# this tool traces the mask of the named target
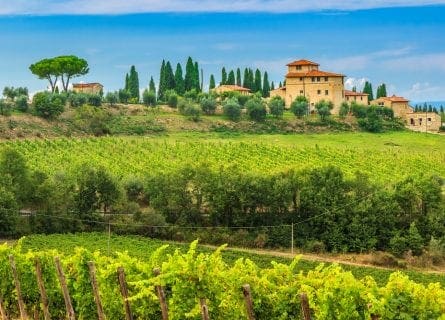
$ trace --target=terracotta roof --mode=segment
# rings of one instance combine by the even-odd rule
[[[282,86],[277,88],[273,90],[270,91],[280,90],[284,90],[287,88],[284,86]]]
[[[309,65],[318,66],[320,65],[316,63],[308,60],[302,59],[301,60],[297,60],[292,62],[286,65],[289,66],[297,66],[302,65],[300,66]]]
[[[388,97],[382,97],[379,99],[390,100],[392,102],[409,102],[409,100],[408,100],[403,97],[401,97],[393,95],[394,96]],[[377,98],[376,100],[378,100]]]
[[[342,74],[328,72],[317,70],[312,70],[308,72],[290,72],[286,74],[286,77],[292,78],[301,77],[325,77],[329,76],[336,77],[342,77],[346,76]]]
[[[73,84],[73,88],[84,88],[98,86],[103,86],[99,83],[79,83],[77,84]]]
[[[251,90],[247,88],[242,87],[237,85],[221,85],[217,87],[220,88],[227,88],[233,90],[239,91],[243,91],[250,92]]]
[[[344,95],[347,96],[367,96],[370,94],[364,93],[356,92],[348,90],[344,90]]]

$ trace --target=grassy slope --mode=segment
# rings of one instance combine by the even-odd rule
[[[20,241],[23,251],[32,250],[36,250],[55,249],[66,254],[70,254],[76,246],[81,246],[93,251],[98,250],[105,254],[112,254],[117,251],[121,252],[126,251],[131,255],[140,259],[145,259],[149,257],[154,250],[163,245],[170,244],[165,253],[172,253],[175,249],[179,249],[183,251],[187,250],[188,244],[174,243],[134,236],[119,236],[113,235],[109,240],[106,234],[95,233],[95,234],[53,235],[46,236],[40,235],[36,235],[25,237]],[[269,266],[272,261],[283,263],[288,263],[292,260],[286,257],[282,257],[269,254],[259,254],[238,250],[232,248],[224,251],[223,256],[228,263],[232,263],[238,259],[243,258],[247,258],[253,261],[258,265],[262,267]],[[350,271],[358,278],[362,278],[366,276],[372,276],[379,285],[384,285],[388,279],[393,270],[354,265],[340,264],[343,269]],[[417,272],[417,271],[405,270],[404,272],[413,280],[417,282],[427,284],[433,282],[439,282],[445,288],[445,277],[438,274]],[[307,259],[303,257],[298,264],[299,270],[306,272],[314,268],[320,264],[319,262]],[[207,247],[201,246],[199,248],[200,252],[208,253],[214,250]]]

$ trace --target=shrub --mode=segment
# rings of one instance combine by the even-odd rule
[[[250,118],[251,119],[257,122],[262,122],[265,120],[267,113],[266,108],[264,104],[261,99],[255,98],[249,100],[246,104],[246,106],[247,112]]]
[[[397,234],[391,238],[390,243],[390,251],[395,255],[400,257],[401,256],[406,252],[408,251],[407,239],[399,234]]]
[[[309,103],[306,97],[302,96],[298,96],[291,104],[290,109],[292,113],[299,118],[301,118],[308,113],[309,109]]]
[[[88,104],[95,107],[100,107],[102,103],[102,99],[100,95],[96,94],[91,94],[89,95],[88,96]]]
[[[322,100],[315,104],[315,107],[319,115],[321,120],[324,121],[331,115],[330,109],[331,111],[333,108],[333,104],[331,101],[323,100]]]
[[[183,114],[188,117],[192,120],[196,122],[200,120],[200,117],[202,112],[201,108],[197,105],[192,103],[190,103],[186,105],[184,109]]]
[[[4,116],[8,116],[11,115],[11,105],[3,99],[0,99],[0,115]]]
[[[143,93],[143,98],[142,96],[143,102],[146,106],[156,106],[156,93],[152,91],[145,89]]]
[[[246,95],[239,94],[235,97],[237,97],[238,102],[240,105],[241,106],[245,106],[245,104],[246,104],[249,99],[250,101],[250,96]]]
[[[178,104],[178,97],[177,93],[173,90],[167,90],[164,95],[166,97],[167,105],[172,108],[176,108]]]
[[[348,115],[350,108],[347,102],[343,102],[340,107],[339,114],[340,118],[344,118]]]
[[[59,95],[46,92],[39,92],[34,95],[33,100],[33,105],[36,115],[48,119],[53,119],[60,115],[64,110],[64,103],[63,98]]]
[[[282,116],[284,112],[284,108],[285,104],[284,100],[280,97],[278,96],[274,96],[274,97],[270,99],[269,104],[268,104],[270,112],[273,116],[277,118]]]
[[[202,98],[200,104],[203,112],[209,115],[210,114],[214,114],[216,109],[216,101],[213,97],[209,96],[210,97],[206,97]]]
[[[358,123],[360,127],[361,128],[367,131],[375,133],[381,132],[383,129],[383,122],[382,120],[375,111],[371,111],[373,112],[368,112],[368,113],[367,117],[358,119]]]
[[[88,95],[81,93],[73,93],[69,95],[68,100],[70,106],[73,107],[79,107],[87,103],[88,101]]]
[[[323,241],[313,240],[312,241],[308,241],[305,246],[305,250],[312,253],[322,253],[326,252],[326,247]]]
[[[354,102],[352,103],[351,104],[351,111],[353,115],[357,118],[365,118],[367,115],[367,109],[368,107],[364,105],[358,104]]]
[[[112,106],[118,102],[118,94],[113,92],[108,92],[105,97],[105,101],[111,106]]]
[[[28,97],[25,95],[19,95],[15,100],[15,108],[20,111],[23,112],[27,112],[29,107],[28,104]]]
[[[224,115],[233,121],[238,121],[241,117],[241,109],[237,99],[232,98],[227,100],[226,101],[223,107],[223,109]]]
[[[198,95],[198,91],[197,93],[196,89],[191,89],[193,90],[186,91],[184,94],[184,98],[194,101],[197,101]]]
[[[109,133],[110,131],[108,125],[110,119],[110,115],[102,109],[100,108],[88,105],[83,105],[77,109],[75,119],[75,123],[80,129],[98,136]]]

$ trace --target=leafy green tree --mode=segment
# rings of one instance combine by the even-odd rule
[[[241,108],[236,98],[230,98],[225,101],[223,108],[224,115],[228,118],[233,121],[238,121],[241,117]]]
[[[134,100],[139,101],[139,80],[138,73],[136,70],[134,65],[132,65],[130,69],[130,71],[128,79],[128,89],[127,89],[130,94],[130,99]]]
[[[216,109],[216,100],[211,96],[209,96],[202,99],[201,99],[200,103],[202,111],[206,114],[211,115],[209,114],[214,114]]]
[[[16,98],[14,104],[15,102],[15,108],[20,111],[23,112],[27,112],[29,107],[28,104],[28,97],[25,95],[21,95]]]
[[[256,69],[255,73],[254,82],[252,90],[254,93],[263,91],[262,90],[262,86],[261,73],[259,69]]]
[[[415,222],[411,223],[408,232],[407,241],[407,245],[409,249],[411,249],[413,254],[418,256],[422,254],[422,250],[424,246],[424,240],[420,234],[417,228]]]
[[[200,120],[202,112],[202,109],[197,105],[193,103],[188,103],[183,109],[182,114],[188,117],[192,120],[196,122]]]
[[[268,78],[268,74],[266,71],[264,74],[263,80],[262,95],[264,98],[269,97],[270,91],[270,86]]]
[[[17,93],[14,87],[4,87],[3,92],[3,96],[8,99],[12,101],[14,101],[14,100],[17,95]]]
[[[69,83],[72,78],[84,75],[88,73],[89,69],[88,64],[86,60],[73,55],[67,56],[61,56],[53,58],[56,62],[57,67],[58,66],[63,87],[63,89],[66,93],[68,91]]]
[[[175,91],[181,96],[184,94],[185,90],[185,84],[183,76],[182,68],[180,63],[177,63],[175,74]]]
[[[333,103],[330,101],[324,100],[322,100],[315,104],[315,108],[317,111],[318,115],[319,115],[321,120],[324,121],[331,115],[331,112],[330,112],[333,108]]]
[[[240,68],[237,68],[236,73],[236,85],[241,86],[242,86],[241,72]]]
[[[29,67],[30,71],[40,79],[46,79],[50,83],[51,90],[54,94],[56,86],[58,80],[61,75],[61,69],[57,60],[53,58],[47,58],[37,62],[33,64]]]
[[[364,87],[362,91],[362,93],[364,93],[368,94],[368,101],[374,100],[373,96],[373,92],[372,85],[370,82],[366,81]]]
[[[10,116],[11,114],[11,104],[3,99],[0,99],[0,115],[5,116]]]
[[[210,76],[209,90],[211,90],[215,88],[216,87],[214,75],[212,73]]]
[[[117,94],[114,92],[108,92],[105,97],[105,101],[112,107],[118,102],[118,94]]]
[[[27,199],[29,195],[30,191],[30,187],[29,170],[26,164],[26,161],[23,155],[17,151],[13,149],[7,148],[1,153],[0,158],[0,174],[1,180],[0,185],[2,185],[6,188],[13,193],[14,197],[19,204],[23,205],[27,203]]]
[[[383,129],[383,123],[382,118],[378,113],[377,107],[373,106],[369,107],[366,113],[366,117],[362,118],[359,118],[358,121],[359,126],[367,131],[377,133],[377,132],[381,132]]]
[[[261,98],[252,98],[247,101],[245,105],[248,114],[250,118],[251,119],[257,122],[263,122],[266,118],[267,112],[266,107]]]
[[[349,104],[346,102],[342,102],[341,106],[340,107],[339,114],[340,118],[344,118],[349,114],[350,108]]]
[[[73,93],[69,95],[68,100],[69,105],[74,108],[81,106],[87,103],[88,101],[88,95],[83,93]]]
[[[155,92],[147,89],[146,88],[143,92],[143,103],[147,106],[156,106],[156,96]]]
[[[284,112],[285,103],[283,99],[282,98],[278,96],[275,96],[271,98],[268,105],[269,107],[270,112],[273,116],[277,118],[282,117],[282,116]]]
[[[170,89],[165,92],[165,95],[168,106],[172,108],[176,108],[178,104],[178,96],[176,92],[174,90]]]
[[[223,67],[221,73],[221,83],[219,84],[223,85],[226,85],[228,80],[227,79],[227,73],[225,67]]]
[[[309,108],[309,103],[308,99],[304,96],[297,96],[295,100],[291,103],[290,109],[298,118],[302,118],[303,116],[308,114]]]
[[[118,92],[118,98],[120,103],[122,103],[127,104],[129,99],[130,99],[130,93],[126,90],[124,89],[120,89]]]
[[[377,99],[381,97],[386,97],[387,95],[386,87],[385,83],[382,83],[382,84],[378,86],[376,94],[376,97]]]
[[[14,194],[0,185],[0,237],[7,238],[13,236],[17,234],[17,230],[19,219],[19,208],[14,196]]]
[[[52,94],[47,92],[39,92],[34,95],[32,104],[35,112],[38,116],[48,119],[53,119],[60,115],[64,110],[64,102],[61,96],[56,94]]]
[[[235,76],[235,74],[233,70],[232,69],[229,73],[227,80],[227,83],[225,84],[231,85],[235,85],[236,81]]]

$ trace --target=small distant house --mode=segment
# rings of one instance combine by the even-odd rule
[[[249,95],[251,91],[250,89],[246,88],[236,85],[221,85],[212,90],[217,94],[221,94],[225,92],[238,92],[243,95]]]
[[[368,95],[367,93],[363,93],[346,90],[344,90],[345,102],[349,103],[354,102],[361,104],[368,105]]]
[[[394,111],[394,115],[401,118],[406,120],[407,118],[407,114],[413,112],[413,108],[409,106],[409,100],[406,99],[402,97],[393,95],[394,96],[386,97],[381,97],[370,102],[371,105],[376,105],[383,106],[389,108],[390,108]]]
[[[77,93],[95,94],[99,94],[103,92],[103,85],[102,85],[99,83],[80,83],[76,84],[73,84],[73,91]]]

